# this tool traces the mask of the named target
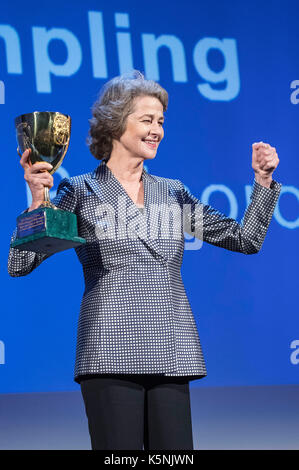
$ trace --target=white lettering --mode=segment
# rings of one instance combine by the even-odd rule
[[[4,40],[6,49],[7,69],[8,73],[15,74],[22,74],[21,52],[19,35],[14,28],[8,25],[0,25],[0,37]]]
[[[187,75],[185,53],[182,42],[175,36],[171,35],[163,35],[156,38],[154,34],[142,34],[143,51],[144,57],[145,74],[147,78],[158,81],[160,77],[158,62],[158,51],[160,47],[167,47],[171,53],[173,77],[175,82],[187,82]]]
[[[118,32],[116,36],[117,40],[117,44],[119,65],[119,70],[121,74],[128,72],[134,69],[133,62],[132,46],[131,41],[131,37],[130,33],[124,32]],[[115,13],[115,23],[117,27],[125,28],[129,28],[129,15],[127,14]]]
[[[214,192],[222,192],[227,197],[229,204],[229,210],[228,217],[236,219],[238,215],[238,202],[234,193],[228,186],[220,184],[210,184],[203,190],[200,201],[204,204],[209,204],[209,199]],[[289,229],[294,229],[299,227],[299,215],[295,220],[291,221],[286,220],[281,213],[279,203],[280,199],[279,199],[274,212],[273,216],[279,225]],[[190,241],[186,245],[186,249],[198,249],[201,247],[197,244],[202,242],[194,236],[194,232],[192,235],[191,226],[189,226],[189,230],[185,230],[185,238]],[[290,194],[295,196],[299,203],[299,189],[293,186],[282,186],[281,190],[281,194]],[[244,185],[245,197],[245,208],[250,204],[250,197],[252,189],[251,185]],[[123,201],[120,196],[118,204],[118,214],[126,213],[126,197]],[[66,169],[61,166],[55,174],[59,175],[61,179],[65,178],[69,178],[69,174]],[[127,236],[126,230],[125,226],[121,226],[121,223],[119,219],[118,228],[118,237],[123,238]],[[27,207],[30,207],[32,200],[31,193],[28,184],[25,182],[27,201]],[[188,204],[186,204],[184,210],[183,216],[185,217],[185,222],[192,219],[188,215]],[[177,240],[178,234],[178,228],[175,224],[174,227],[173,237]],[[152,217],[152,230],[157,232],[157,223],[153,223],[153,220],[157,217]],[[50,191],[50,195],[51,199],[55,197],[56,193],[56,189]],[[173,220],[178,221],[178,215],[173,215]],[[152,233],[150,237],[155,239],[157,235]],[[192,246],[191,239],[194,241],[194,248]]]
[[[295,365],[299,364],[299,340],[293,340],[291,343],[290,348],[295,350],[291,353],[290,359],[291,363],[294,365]]]
[[[209,199],[212,193],[215,192],[221,192],[225,194],[230,204],[230,211],[228,217],[235,219],[237,218],[238,210],[238,205],[237,200],[234,194],[227,186],[220,184],[212,184],[208,186],[207,187],[203,192],[201,198],[201,202],[204,204],[209,204]]]
[[[5,347],[4,342],[0,340],[0,363],[1,365],[5,364]]]
[[[108,78],[106,55],[105,42],[103,20],[102,13],[90,11],[88,14],[89,28],[91,51],[92,62],[93,70],[93,74],[94,78]]]
[[[294,229],[298,227],[299,227],[299,217],[293,221],[288,221],[284,219],[280,212],[279,201],[280,203],[280,197],[279,200],[275,208],[274,212],[274,216],[278,223],[281,225],[290,229]],[[286,186],[282,186],[281,190],[280,195],[288,193],[292,194],[296,197],[298,202],[299,202],[299,191],[297,187],[292,186],[284,185]]]
[[[104,464],[111,465],[129,465],[133,468],[135,468],[136,465],[139,457],[128,456],[130,457],[124,456],[122,457],[116,456],[112,453],[110,458],[109,456],[104,458]]]
[[[236,41],[232,39],[202,38],[195,46],[193,53],[193,59],[195,68],[198,73],[207,83],[198,84],[196,89],[206,98],[217,101],[228,101],[233,99],[238,95],[240,87]],[[53,28],[48,30],[44,27],[34,26],[32,30],[33,51],[37,93],[52,93],[51,77],[70,77],[78,72],[82,62],[82,54],[81,45],[78,39],[70,30],[63,28]],[[188,82],[186,55],[183,42],[175,35],[163,34],[159,36],[147,33],[141,33],[141,46],[143,50],[144,68],[146,77],[158,81],[160,80],[159,54],[160,48],[168,49],[174,82],[183,83]],[[99,11],[88,11],[88,27],[92,68],[93,78],[107,79],[108,73],[103,14]],[[11,25],[0,25],[0,36],[5,40],[8,73],[22,74],[21,51],[21,43],[18,33]],[[116,31],[116,40],[119,69],[121,74],[134,69],[134,59],[132,38],[130,31]],[[55,40],[61,41],[66,49],[66,58],[63,64],[56,63],[49,55],[49,45]],[[208,64],[208,54],[211,49],[217,49],[223,56],[225,65],[220,72],[213,71]],[[125,30],[130,27],[129,13],[115,13],[115,27]],[[222,82],[226,84],[224,89],[213,89],[211,84],[217,84]]]
[[[297,97],[299,93],[299,80],[293,80],[291,83],[290,87],[291,89],[295,89],[295,91],[291,93],[290,99],[291,103],[296,105],[297,104],[299,103],[299,98],[297,98]]]
[[[96,235],[99,240],[106,239],[116,239],[115,228],[115,211],[112,205],[108,203],[102,203],[97,206],[95,213],[100,219],[97,223],[95,230]]]
[[[250,198],[252,190],[252,185],[245,185],[245,196],[246,206],[248,206],[250,204],[251,200]]]
[[[3,81],[0,81],[0,104],[5,104],[5,86]]]
[[[197,88],[202,95],[210,100],[221,101],[229,101],[233,99],[238,95],[240,88],[240,80],[239,76],[236,40],[232,39],[202,38],[196,45],[194,49],[193,56],[194,64],[197,71],[201,77],[211,83],[217,84],[226,81],[226,88],[221,90],[212,88],[210,84],[198,84]],[[225,65],[222,71],[216,72],[211,69],[208,63],[208,54],[211,49],[217,49],[223,54],[225,61]]]
[[[37,85],[37,91],[41,93],[49,93],[52,91],[50,79],[51,75],[68,77],[76,73],[80,67],[82,59],[82,53],[80,43],[73,33],[66,29],[53,28],[48,31],[42,27],[32,27],[33,42],[33,46],[35,62],[36,81]],[[64,64],[54,64],[48,54],[48,48],[51,41],[60,40],[65,44],[67,51],[67,58]]]

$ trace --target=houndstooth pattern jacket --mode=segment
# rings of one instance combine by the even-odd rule
[[[254,181],[250,203],[240,224],[209,206],[203,204],[187,190],[181,181],[152,175],[143,170],[142,177],[145,194],[145,212],[141,213],[103,160],[93,172],[61,180],[53,203],[60,209],[73,212],[77,215],[79,236],[86,238],[86,244],[75,249],[83,268],[85,283],[85,290],[82,298],[78,325],[74,381],[80,382],[81,377],[88,374],[162,374],[168,376],[188,376],[190,380],[206,376],[206,367],[196,325],[184,287],[180,272],[184,249],[184,233],[188,233],[209,243],[229,250],[247,254],[257,253],[262,246],[281,188],[279,183],[272,181],[271,188],[265,188]],[[11,276],[26,276],[50,255],[18,250],[10,247],[8,262],[8,271]],[[169,207],[175,209],[170,217]],[[169,224],[170,230],[161,231]],[[11,240],[17,235],[15,229]]]

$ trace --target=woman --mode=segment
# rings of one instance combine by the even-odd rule
[[[189,388],[189,381],[206,376],[206,370],[196,326],[180,275],[184,244],[184,232],[197,236],[210,243],[230,250],[249,254],[258,252],[263,242],[280,190],[280,185],[272,179],[272,174],[278,163],[277,150],[264,143],[253,144],[252,165],[256,176],[250,202],[241,225],[206,205],[186,191],[182,181],[149,175],[143,167],[144,161],[154,159],[164,134],[163,121],[168,102],[167,92],[157,83],[145,79],[141,73],[136,72],[131,76],[117,77],[107,83],[93,109],[90,131],[90,151],[101,163],[93,172],[62,180],[53,203],[61,209],[76,212],[79,235],[87,240],[87,244],[75,249],[83,268],[86,283],[79,318],[75,374],[75,380],[80,384],[86,410],[93,449],[182,449],[193,449]],[[53,187],[53,176],[41,171],[51,169],[48,163],[30,165],[27,150],[20,159],[32,194],[32,204],[29,211],[38,207],[43,200],[43,187]],[[49,256],[10,249],[8,269],[12,276],[27,275]]]

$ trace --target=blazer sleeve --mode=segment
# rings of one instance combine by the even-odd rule
[[[276,205],[281,189],[281,184],[273,180],[269,189],[264,187],[254,180],[249,204],[240,223],[233,219],[227,217],[217,210],[208,205],[202,203],[186,189],[182,183],[182,190],[184,205],[184,232],[201,239],[206,242],[229,250],[247,254],[253,254],[258,252],[261,248]],[[192,207],[186,211],[185,207]]]
[[[25,276],[31,272],[41,264],[46,259],[53,255],[51,254],[45,254],[28,251],[21,251],[15,248],[10,248],[8,258],[8,272],[10,276],[15,277]],[[70,179],[64,178],[59,184],[55,198],[51,202],[60,209],[72,212],[74,212],[76,207],[76,196],[75,191]],[[16,227],[11,237],[11,242],[15,240],[17,231]],[[28,212],[27,208],[24,212]]]

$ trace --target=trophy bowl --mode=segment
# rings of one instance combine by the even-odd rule
[[[49,163],[54,167],[50,170],[42,170],[53,174],[60,166],[66,154],[69,145],[71,128],[71,120],[70,116],[57,112],[44,111],[44,112],[35,111],[31,113],[21,115],[15,118],[16,135],[18,146],[17,150],[20,156],[25,150],[30,149],[29,161],[33,164],[40,162],[45,162]],[[53,207],[50,202],[49,193],[49,189],[45,186],[44,206]]]
[[[31,149],[30,158],[31,163],[42,162],[47,162],[54,166],[48,173],[52,174],[58,169],[62,162],[67,151],[69,145],[71,129],[71,120],[70,116],[57,112],[52,112],[48,111],[42,112],[36,111],[31,113],[21,115],[15,118],[16,135],[18,146],[18,150],[21,154],[27,149]]]

